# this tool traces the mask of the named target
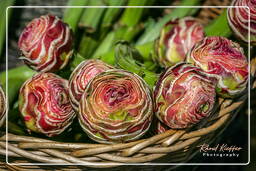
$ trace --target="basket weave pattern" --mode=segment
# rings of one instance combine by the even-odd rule
[[[185,162],[191,159],[198,151],[197,146],[203,143],[212,143],[216,137],[222,133],[236,115],[246,100],[247,96],[246,94],[245,96],[235,100],[218,98],[218,107],[214,110],[214,114],[205,122],[200,124],[197,129],[175,130],[169,130],[161,134],[155,135],[149,138],[127,143],[113,144],[114,145],[100,144],[74,143],[67,143],[52,141],[45,139],[23,136],[18,136],[13,134],[3,135],[0,139],[0,155],[5,156],[6,154],[6,138],[8,135],[8,150],[9,162],[14,163],[31,163],[36,162],[41,163],[53,163],[73,164],[86,165],[87,167],[104,168],[118,166],[128,163],[140,163],[156,161],[167,156],[168,156],[168,162],[176,163],[181,162]],[[203,22],[204,24],[216,17],[222,12],[222,9],[209,9],[201,11],[198,16]],[[8,165],[3,163],[9,170],[21,170],[25,168],[35,169],[38,166],[20,166]],[[256,67],[256,59],[254,58],[251,62],[251,75],[255,77]],[[252,84],[251,88],[256,88],[256,80],[251,80]],[[229,1],[225,0],[221,1],[221,5],[228,5]],[[95,163],[100,163],[104,165],[95,165]],[[115,165],[108,165],[103,163],[110,163]],[[73,169],[77,167],[69,167]],[[212,4],[204,4],[207,5],[214,5]]]

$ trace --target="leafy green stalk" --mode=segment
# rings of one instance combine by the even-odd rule
[[[91,58],[93,53],[97,47],[98,45],[98,43],[97,39],[92,36],[93,35],[88,34],[84,34],[78,48],[79,55],[80,53],[82,57],[83,56],[86,59]]]
[[[141,55],[138,57],[142,58],[137,60],[143,60],[148,61],[146,60],[151,60],[151,53],[154,43],[155,42],[152,42],[142,45],[135,46],[135,47],[139,52]],[[112,49],[110,50],[106,53],[96,56],[94,56],[94,58],[99,59],[111,65],[114,65],[115,64],[115,60],[114,53],[115,55],[115,50],[114,48],[110,48]]]
[[[156,72],[159,67],[157,63],[153,61],[145,61],[144,64],[145,68],[150,71],[155,72]]]
[[[116,51],[112,50],[108,52],[103,55],[101,55],[94,59],[99,59],[106,63],[110,65],[115,65],[115,58],[114,54],[115,56],[115,52]]]
[[[115,21],[119,14],[121,13],[122,9],[123,8],[108,8],[105,13],[101,23],[101,26],[102,28],[109,27],[112,25],[113,21]],[[126,0],[107,0],[108,4],[106,5],[111,6],[122,6],[126,4]]]
[[[8,70],[8,79],[12,79],[19,78],[25,80],[29,78],[37,72],[35,71],[34,71],[25,65],[24,65],[11,69]],[[0,81],[1,83],[5,83],[6,81],[6,72],[1,72],[0,75]]]
[[[113,42],[114,42],[116,36],[114,31],[110,32],[109,33],[102,42],[96,50],[93,55],[94,58],[96,58],[103,54],[107,53],[112,46],[113,46]]]
[[[15,2],[15,0],[1,0],[0,3],[0,9],[1,13],[0,18],[1,23],[0,26],[0,57],[2,57],[2,56],[3,47],[5,43],[6,25],[6,8],[9,6],[13,5]],[[8,9],[8,19],[9,21],[12,12],[12,8]]]
[[[103,19],[102,19],[99,31],[100,37],[99,35],[99,39],[100,41],[104,39],[108,33],[109,31],[113,26],[114,20],[115,22],[120,15],[123,10],[123,8],[116,8],[110,7],[112,8],[107,8],[105,13],[104,14]],[[125,0],[109,0],[107,1],[106,1],[108,6],[121,6],[126,5],[127,1]]]
[[[136,36],[139,31],[143,29],[142,25],[139,25],[140,22],[143,16],[147,10],[147,8],[126,8],[119,22],[121,32],[120,37],[118,35],[119,40],[131,40]],[[154,0],[139,0],[141,1],[135,0],[131,0],[128,2],[128,6],[143,6],[152,5],[154,2]]]
[[[66,8],[65,12],[64,13],[63,21],[67,23],[72,29],[74,33],[75,33],[77,29],[78,23],[85,9],[86,8]],[[69,0],[67,4],[69,6],[86,6],[88,4],[88,0]]]
[[[17,67],[12,69],[8,70],[8,79],[6,79],[6,72],[1,72],[0,75],[0,81],[2,84],[5,91],[6,91],[6,89],[5,85],[7,80],[8,80],[8,97],[9,105],[12,106],[14,102],[18,95],[19,90],[22,84],[29,78],[33,76],[36,72],[24,65],[24,66]]]
[[[189,15],[193,15],[198,9],[199,8],[175,8],[170,14],[166,15],[160,20],[152,27],[152,24],[151,26],[148,30],[147,28],[146,30],[136,43],[138,45],[144,44],[148,42],[152,42],[153,41],[159,36],[161,28],[169,21],[176,18],[181,18]],[[180,6],[194,6],[199,4],[201,0],[182,0]]]
[[[145,8],[126,8],[119,21],[116,29],[109,33],[102,42],[97,49],[93,56],[94,58],[98,58],[101,55],[109,51],[114,48],[115,43],[120,40],[132,41],[131,40],[144,28],[139,23],[142,17],[145,12]],[[130,6],[142,6],[149,5],[153,4],[153,0],[147,1],[149,0],[139,0],[141,1],[135,0],[130,0],[127,5]]]
[[[153,88],[158,78],[158,75],[155,73],[147,70],[145,66],[141,63],[135,60],[136,58],[140,58],[140,55],[138,51],[134,48],[130,47],[128,43],[124,41],[120,41],[116,46],[115,53],[115,61],[117,66],[125,70],[135,73],[143,78],[151,88]]]
[[[135,46],[136,48],[140,53],[143,59],[143,61],[150,61],[152,60],[152,56],[154,53],[154,42],[149,42],[141,45],[137,45]]]
[[[106,8],[87,8],[83,13],[81,19],[78,26],[85,27],[88,32],[92,33],[96,31],[98,26],[100,23],[103,15]],[[101,0],[89,0],[88,6],[105,6],[105,3]]]
[[[154,42],[150,42],[142,45],[138,45],[134,47],[137,49],[140,54],[140,59],[137,60],[142,61],[152,61],[153,50],[154,46]],[[111,49],[107,51],[107,52],[103,54],[99,53],[96,57],[96,55],[94,55],[94,58],[99,59],[111,65],[114,65],[115,63],[114,54],[116,49],[112,48]],[[150,68],[149,70],[151,70]]]
[[[123,25],[130,27],[134,26],[134,25],[138,24],[142,17],[145,10],[145,8],[126,8],[120,20],[120,24]],[[153,3],[153,1],[151,0],[130,0],[127,6],[141,6],[152,5]]]
[[[98,41],[100,36],[96,31],[102,19],[104,12],[107,9],[105,8],[87,8],[83,13],[83,14],[79,23],[79,26],[85,27],[86,28],[84,32],[82,34],[82,38],[80,42],[78,47],[78,51],[82,56],[86,58],[90,58],[93,53],[97,47],[99,43]],[[89,0],[88,6],[104,6],[106,5],[103,0]]]
[[[205,28],[205,32],[207,36],[220,36],[229,37],[232,33],[232,31],[230,29],[227,18],[227,9],[225,9],[220,16],[219,16],[207,26]]]
[[[139,24],[136,25],[131,27],[127,27],[125,26],[121,27],[116,31],[117,39],[117,40],[121,40],[132,41],[135,36],[139,34],[138,33],[142,30],[143,30],[143,26]]]
[[[114,46],[117,41],[121,40],[132,41],[132,40],[143,28],[140,26],[142,25],[137,25],[133,27],[129,27],[123,26],[121,27],[116,30],[109,32],[107,36],[105,38],[101,43],[93,55],[93,58],[98,58],[99,56],[104,54],[111,50]]]

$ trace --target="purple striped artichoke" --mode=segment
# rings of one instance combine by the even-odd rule
[[[51,73],[40,73],[35,75],[24,83],[20,90],[19,101],[19,109],[23,117],[25,124],[29,131],[33,131],[38,133],[42,133],[50,137],[57,135],[61,133],[71,124],[74,117],[75,117],[75,113],[69,100],[68,87],[68,80],[63,79],[56,75]]]
[[[180,19],[176,19],[167,23],[162,29],[161,32],[159,39],[155,42],[156,58],[160,65],[164,67],[168,67],[185,60],[186,54],[194,45],[196,43],[204,38],[204,34],[203,27],[197,20],[191,17],[187,17]]]
[[[153,115],[153,104],[150,91],[144,80],[135,74],[127,71],[117,69],[113,69],[101,73],[94,78],[88,85],[80,101],[79,110],[79,118],[80,124],[89,137],[94,140],[101,143],[112,143],[132,141],[141,137],[150,127]]]
[[[212,77],[207,76],[201,69],[188,64],[181,63],[167,69],[160,77],[156,85],[154,92],[154,99],[156,104],[155,109],[156,115],[160,121],[171,128],[175,129],[186,128],[190,127],[199,122],[210,115],[215,103],[215,98],[216,94],[215,91],[216,79]]]
[[[28,66],[37,71],[45,71],[43,72],[52,71],[56,71],[65,67],[69,60],[73,52],[72,47],[72,32],[70,28],[57,17],[50,15],[45,15],[47,16],[42,16],[31,21],[26,27],[20,36],[19,40],[18,45],[24,56],[25,57],[21,57]]]
[[[81,97],[84,92],[85,89],[90,80],[94,78],[97,75],[109,69],[113,69],[113,67],[99,60],[90,59],[79,64],[73,72],[70,77],[69,82],[69,92],[71,103],[73,107],[77,112],[78,110],[78,108]]]
[[[215,77],[218,81],[216,89],[218,94],[223,97],[234,97],[240,94],[246,87],[248,79],[248,63],[246,58],[244,55],[243,50],[240,45],[231,41],[226,38],[222,37],[207,37],[199,43],[193,47],[187,55],[187,62],[192,63],[192,64],[201,68],[206,72],[211,75]]]
[[[6,107],[6,103],[7,103],[5,95],[1,86],[0,87],[0,128],[4,123],[5,119],[7,110]]]
[[[242,41],[247,42],[248,42],[248,32],[250,35],[250,41],[252,45],[256,45],[256,0],[233,0],[232,4],[230,5],[235,6],[247,6],[247,7],[240,7],[232,8],[228,8],[228,22],[231,28],[237,37],[239,37]],[[249,16],[250,18],[250,24],[249,21]],[[250,31],[249,28],[249,23],[250,25]],[[249,9],[247,8],[248,7],[249,7]],[[249,15],[250,12],[250,17]]]

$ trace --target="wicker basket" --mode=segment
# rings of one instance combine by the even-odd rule
[[[12,134],[8,134],[8,154],[10,163],[30,163],[32,164],[27,166],[9,165],[4,163],[0,163],[0,167],[1,169],[1,164],[10,170],[22,170],[27,169],[32,170],[46,168],[57,168],[57,166],[53,166],[49,167],[45,166],[37,166],[33,165],[33,162],[42,163],[62,163],[66,165],[77,164],[81,166],[65,166],[57,170],[80,170],[86,167],[99,168],[119,167],[126,164],[135,163],[145,163],[149,162],[162,163],[164,162],[173,163],[187,162],[197,154],[198,150],[197,146],[203,143],[211,143],[215,140],[217,136],[221,134],[237,114],[239,110],[248,97],[245,94],[244,96],[234,100],[218,98],[219,105],[215,110],[215,114],[205,122],[192,129],[182,130],[169,130],[161,134],[155,135],[146,139],[138,140],[134,142],[110,145],[101,144],[69,143],[57,142],[39,138],[24,136],[20,136]],[[223,9],[202,9],[198,14],[198,18],[200,18],[204,24],[215,18],[221,13]],[[0,155],[4,159],[6,152],[6,134],[0,137]],[[229,0],[218,1],[206,1],[205,5],[229,5]],[[251,73],[254,77],[256,69],[256,59],[251,60]],[[252,88],[256,88],[256,81],[252,79]],[[100,163],[103,165],[95,165],[95,163]],[[113,163],[110,165],[104,164],[106,163]]]

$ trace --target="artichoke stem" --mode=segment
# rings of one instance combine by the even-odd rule
[[[148,84],[152,89],[158,77],[156,73],[152,72],[147,70],[143,63],[140,62],[135,60],[136,59],[141,59],[141,56],[139,52],[134,48],[130,46],[129,47],[129,43],[125,41],[119,41],[116,46],[115,53],[115,61],[117,66],[125,70],[135,73],[143,78]]]

